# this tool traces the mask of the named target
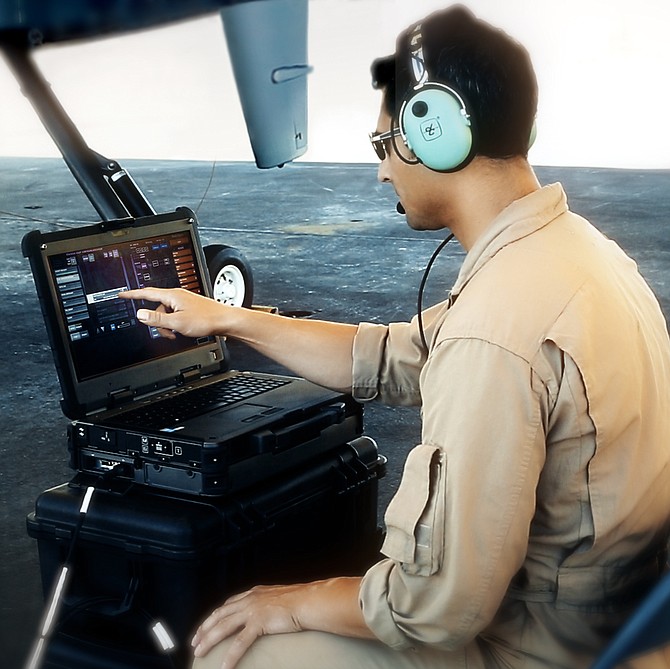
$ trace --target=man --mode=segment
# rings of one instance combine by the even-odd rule
[[[569,209],[561,185],[540,186],[526,158],[536,110],[536,82],[524,48],[458,6],[433,15],[399,36],[395,55],[373,64],[373,77],[384,98],[373,143],[380,157],[379,180],[393,185],[412,228],[450,230],[468,253],[448,302],[434,306],[410,323],[349,325],[292,319],[224,306],[182,291],[135,290],[124,295],[162,302],[158,311],[138,310],[140,321],[160,327],[165,336],[223,334],[239,339],[316,383],[351,391],[357,399],[422,405],[422,442],[409,453],[400,486],[386,513],[385,557],[361,578],[343,578],[285,587],[263,587],[232,597],[205,620],[194,637],[196,668],[267,667],[277,668],[444,667],[587,667],[657,578],[662,566],[670,525],[670,341],[659,305],[630,258]]]

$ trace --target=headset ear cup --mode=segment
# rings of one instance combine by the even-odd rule
[[[439,84],[429,84],[420,88],[405,101],[400,112],[400,127],[408,146],[422,163],[431,169],[444,172],[457,171],[471,158],[473,148],[473,136],[470,121],[462,101],[452,90]]]

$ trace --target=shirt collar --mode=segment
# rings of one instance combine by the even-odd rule
[[[498,215],[472,247],[466,256],[451,294],[455,298],[474,275],[499,251],[506,246],[539,230],[567,210],[567,200],[564,190],[558,182],[541,188],[511,203]]]

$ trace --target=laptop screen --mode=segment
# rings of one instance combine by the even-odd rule
[[[142,324],[136,318],[136,310],[140,308],[156,308],[155,304],[128,300],[117,297],[120,290],[152,286],[168,288],[179,287],[199,293],[204,293],[191,237],[188,231],[184,230],[131,240],[121,239],[116,242],[57,253],[49,257],[49,264],[76,377],[81,381],[112,371],[210,343],[212,338],[196,340],[180,336],[173,340],[161,337],[156,329]]]

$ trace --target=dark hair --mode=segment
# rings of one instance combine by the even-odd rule
[[[459,5],[432,14],[422,21],[421,29],[424,59],[430,80],[449,85],[462,96],[471,115],[476,153],[493,158],[506,158],[519,155],[526,156],[537,107],[537,83],[529,56],[525,48],[502,31],[478,19],[465,7]],[[410,36],[416,26],[412,26],[398,36],[395,54],[374,61],[371,68],[374,88],[383,89],[385,109],[396,122],[402,102],[415,83],[410,70]]]

